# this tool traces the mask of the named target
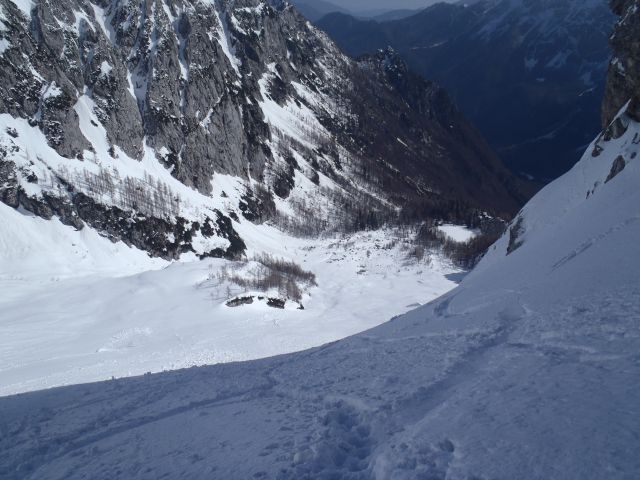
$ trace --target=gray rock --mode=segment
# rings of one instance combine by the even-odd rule
[[[610,4],[614,12],[621,17],[612,36],[610,41],[613,51],[613,57],[611,61],[606,84],[605,98],[603,104],[602,118],[603,128],[607,128],[623,106],[629,102],[626,112],[628,116],[640,122],[640,64],[638,60],[640,56],[640,2],[636,0],[611,0]]]

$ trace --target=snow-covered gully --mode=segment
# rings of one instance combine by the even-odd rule
[[[438,300],[362,334],[309,351],[244,363],[234,363],[48,390],[0,399],[0,474],[7,479],[141,478],[414,479],[583,479],[588,478],[633,479],[639,471],[640,394],[640,270],[636,267],[640,168],[632,153],[639,128],[634,122],[620,139],[598,141],[604,152],[592,157],[592,148],[571,172],[541,192],[520,214],[519,227],[506,235],[459,287]],[[623,171],[604,184],[618,154],[630,159]]]

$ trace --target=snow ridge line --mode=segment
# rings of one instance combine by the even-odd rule
[[[640,215],[637,215],[626,220],[610,228],[597,236],[585,241],[573,251],[552,265],[552,272],[563,266],[577,257],[593,246],[605,239],[609,236],[631,225],[640,220]]]

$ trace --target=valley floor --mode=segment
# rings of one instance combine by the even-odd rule
[[[232,297],[242,295],[246,290],[217,278],[222,268],[239,268],[235,263],[220,259],[175,263],[149,259],[141,252],[107,241],[88,229],[77,232],[56,222],[25,216],[0,203],[1,219],[15,228],[1,233],[2,253],[0,279],[0,396],[46,388],[202,365],[261,358],[311,348],[364,331],[432,300],[456,286],[464,273],[434,255],[418,260],[409,255],[409,248],[393,231],[379,231],[316,240],[294,239],[264,225],[245,237],[256,239],[250,249],[255,253],[266,251],[283,258],[292,259],[317,276],[318,287],[311,288],[301,301],[304,311],[289,302],[285,311],[269,307],[263,302],[232,308],[224,304]],[[39,245],[37,238],[48,238]]]

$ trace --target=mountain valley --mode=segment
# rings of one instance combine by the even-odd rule
[[[579,138],[561,127],[546,146],[569,170],[532,196],[531,185],[510,170],[441,86],[412,73],[412,62],[401,49],[382,47],[355,60],[342,53],[333,41],[282,0],[0,0],[0,478],[9,480],[142,479],[539,480],[631,480],[640,473],[640,250],[640,43],[640,0],[610,0],[611,14],[594,1],[501,0],[432,7],[444,11],[494,15],[501,4],[505,15],[487,37],[510,50],[502,35],[518,37],[519,28],[548,39],[537,43],[534,69],[562,91],[565,69],[546,66],[554,55],[602,77],[597,118],[575,105],[575,132],[588,139],[575,166],[567,153]],[[571,5],[574,22],[598,45],[609,36],[610,51],[563,56],[565,5]],[[503,90],[494,111],[514,106],[505,69],[490,84]],[[536,104],[521,107],[551,129],[558,119]],[[532,25],[504,5],[538,12]],[[521,71],[519,49],[504,65]],[[497,45],[476,41],[470,57]],[[445,44],[469,45],[471,32]],[[612,14],[613,33],[599,29]],[[591,8],[603,15],[577,18]],[[549,181],[542,169],[528,174]],[[499,118],[517,125],[515,113]]]

